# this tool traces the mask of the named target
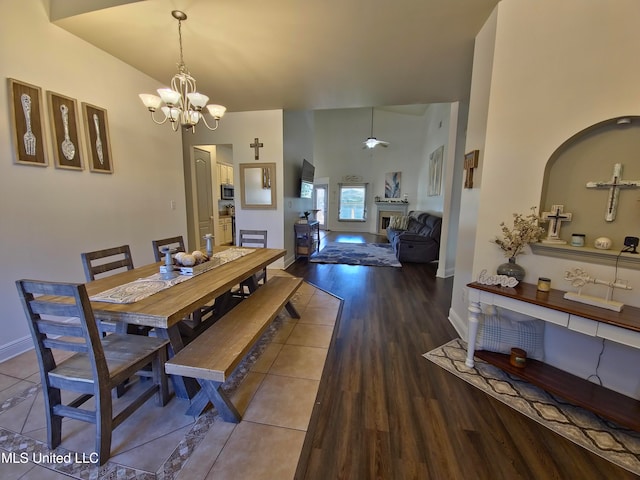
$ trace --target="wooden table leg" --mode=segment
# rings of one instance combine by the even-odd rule
[[[233,297],[231,291],[227,291],[221,295],[216,298],[215,303],[215,318],[218,319],[225,315],[229,311],[234,307],[237,302]]]
[[[258,288],[259,287],[257,279],[255,275],[253,275],[243,281],[241,285],[244,285],[248,287],[249,291],[250,294],[255,292]]]
[[[194,398],[198,391],[198,387],[197,383],[194,379],[177,375],[170,375],[170,376],[177,398],[189,399]],[[156,328],[158,337],[169,340],[170,344],[169,353],[169,358],[173,357],[177,352],[181,350],[184,346],[177,324],[167,329],[160,328]]]

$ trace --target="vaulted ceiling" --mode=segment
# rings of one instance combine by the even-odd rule
[[[475,36],[499,0],[156,0],[50,0],[50,18],[53,23],[127,63],[158,81],[160,86],[167,85],[174,74],[179,57],[178,22],[170,15],[173,9],[183,10],[188,16],[182,29],[185,64],[198,82],[198,90],[210,97],[210,102],[223,104],[231,111],[275,109],[299,110],[449,102],[468,98]]]

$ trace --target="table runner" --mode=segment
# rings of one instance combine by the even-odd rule
[[[162,274],[158,272],[148,277],[141,278],[125,284],[104,291],[90,297],[90,300],[111,303],[133,303],[141,300],[170,287],[188,280],[200,274],[195,272],[193,275],[179,275],[174,278],[166,280],[162,278]],[[254,249],[242,248],[230,248],[223,251],[213,254],[212,259],[219,261],[211,268],[216,268],[219,266],[244,256],[255,251]]]

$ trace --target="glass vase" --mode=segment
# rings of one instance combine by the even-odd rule
[[[516,263],[516,257],[510,257],[507,262],[502,264],[497,267],[497,275],[505,275],[509,277],[513,277],[520,282],[524,279],[526,273],[524,268],[520,265]]]

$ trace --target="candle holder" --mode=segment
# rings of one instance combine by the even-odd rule
[[[206,241],[206,253],[209,258],[213,255],[213,235],[209,233],[210,234],[207,234],[203,237]]]
[[[160,272],[163,280],[170,280],[178,276],[178,273],[174,271],[173,264],[173,260],[171,254],[171,249],[167,246],[161,248],[161,252],[165,255],[165,264],[160,267]]]
[[[524,368],[526,365],[527,354],[525,350],[519,348],[511,348],[510,363],[513,366],[517,368]]]

